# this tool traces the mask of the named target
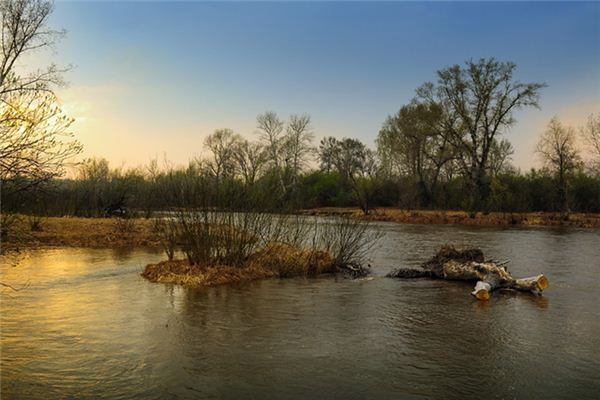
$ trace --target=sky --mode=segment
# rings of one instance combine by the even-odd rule
[[[36,64],[52,60],[62,65],[70,64],[74,67],[65,75],[69,87],[60,89],[59,96],[66,112],[77,119],[72,130],[84,146],[84,157],[104,156],[114,165],[134,166],[165,157],[179,165],[202,153],[203,138],[219,128],[230,128],[248,138],[256,138],[256,115],[270,109],[286,119],[291,113],[309,113],[316,139],[329,136],[358,138],[374,148],[377,134],[385,118],[410,101],[416,88],[426,81],[436,81],[436,70],[472,59],[491,57],[517,64],[515,79],[524,82],[544,82],[549,86],[542,90],[540,108],[516,111],[517,123],[505,135],[515,146],[514,164],[523,170],[538,165],[534,152],[536,140],[553,115],[576,127],[582,125],[589,114],[600,109],[600,3],[444,2],[306,2],[241,2],[57,2],[49,25],[67,30],[67,34],[51,54],[36,55]]]

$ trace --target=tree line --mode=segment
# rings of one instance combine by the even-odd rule
[[[366,214],[379,207],[395,206],[410,209],[472,209],[472,175],[464,175],[460,162],[445,145],[443,138],[426,136],[421,143],[417,136],[421,131],[406,129],[416,122],[404,117],[405,113],[422,112],[428,120],[439,111],[432,107],[410,104],[384,122],[377,143],[377,150],[371,150],[358,139],[326,137],[316,147],[309,115],[292,115],[286,121],[273,112],[266,112],[257,116],[257,134],[250,140],[228,129],[218,129],[204,140],[205,157],[192,159],[186,166],[174,166],[166,160],[153,160],[144,166],[133,168],[111,167],[106,159],[92,158],[78,164],[74,177],[67,179],[53,179],[31,191],[17,190],[24,185],[15,180],[15,190],[11,190],[12,181],[3,182],[2,200],[5,211],[46,215],[69,215],[93,217],[135,214],[149,217],[156,211],[180,209],[193,205],[211,209],[291,211],[301,208],[326,207],[360,207]],[[505,139],[490,147],[489,163],[485,172],[486,184],[482,210],[504,212],[563,211],[600,212],[600,175],[597,168],[598,156],[584,163],[577,144],[578,133],[554,117],[540,137],[538,151],[545,167],[522,173],[510,165],[512,146]],[[598,117],[592,116],[581,132],[582,138],[594,138],[598,131]]]
[[[256,117],[256,133],[247,138],[229,129],[218,129],[204,140],[205,157],[193,159],[186,166],[175,166],[166,161],[153,160],[146,166],[127,169],[113,167],[103,158],[89,159],[76,164],[72,161],[83,149],[70,130],[73,121],[61,109],[54,90],[63,83],[62,74],[66,69],[53,64],[45,68],[21,74],[16,67],[23,56],[55,44],[65,33],[46,26],[53,4],[43,0],[11,0],[0,3],[2,29],[0,63],[0,172],[2,211],[53,215],[104,216],[138,213],[149,216],[155,211],[186,207],[190,201],[215,209],[243,210],[251,207],[285,212],[300,208],[336,206],[359,206],[366,215],[378,207],[393,206],[406,208],[517,212],[534,211],[600,211],[600,114],[592,115],[578,131],[553,118],[540,136],[536,152],[543,164],[543,168],[522,172],[510,165],[514,146],[503,136],[516,122],[515,111],[529,107],[537,107],[543,83],[523,83],[514,79],[516,64],[493,59],[471,60],[439,70],[436,82],[426,82],[416,89],[414,98],[383,122],[373,150],[355,138],[324,137],[317,145],[310,115],[294,114],[285,119],[270,110]],[[72,178],[64,178],[66,165],[75,165]]]

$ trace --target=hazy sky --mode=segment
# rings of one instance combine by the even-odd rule
[[[517,123],[507,135],[517,150],[513,162],[524,169],[536,165],[535,140],[553,114],[576,126],[590,113],[600,111],[600,3],[412,3],[285,3],[57,2],[50,24],[69,31],[53,57],[58,63],[75,65],[66,77],[71,86],[59,92],[66,110],[77,119],[74,131],[85,146],[85,156],[104,156],[112,162],[132,166],[165,155],[179,164],[202,152],[202,139],[216,128],[228,127],[250,138],[255,133],[255,115],[271,109],[286,117],[291,113],[310,113],[317,139],[327,135],[357,137],[372,146],[384,119],[410,100],[419,84],[436,79],[435,70],[472,58],[493,57],[517,63],[517,80],[545,82],[549,85],[542,93],[541,108],[516,112]]]

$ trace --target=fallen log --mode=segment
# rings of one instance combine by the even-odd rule
[[[444,246],[429,260],[421,265],[421,269],[405,268],[396,269],[386,276],[403,279],[422,278],[471,281],[476,282],[475,287],[471,294],[479,300],[489,300],[491,292],[498,289],[509,289],[529,292],[536,295],[541,295],[542,291],[548,287],[549,283],[547,278],[542,274],[533,277],[516,279],[508,273],[505,262],[499,263],[484,261],[483,252],[478,249],[472,249],[458,250],[450,246]]]

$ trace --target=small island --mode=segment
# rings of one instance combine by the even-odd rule
[[[210,286],[271,278],[306,277],[340,273],[355,278],[368,275],[369,269],[364,266],[366,256],[380,235],[369,227],[369,223],[355,219],[343,218],[325,222],[312,218],[288,214],[275,214],[256,211],[240,213],[188,210],[161,220],[156,225],[168,260],[147,266],[141,275],[152,282],[177,284],[187,286]],[[175,259],[178,254],[184,258]]]

